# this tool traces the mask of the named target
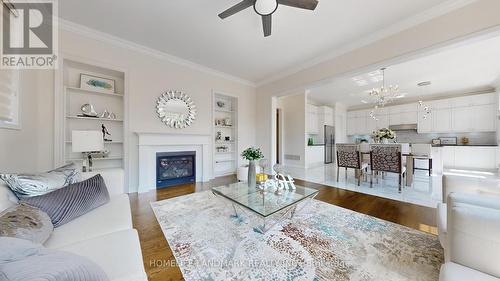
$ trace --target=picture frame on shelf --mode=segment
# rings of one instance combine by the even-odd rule
[[[98,76],[81,73],[80,76],[80,88],[83,89],[91,90],[109,93],[115,93],[115,80],[113,79],[101,77]]]

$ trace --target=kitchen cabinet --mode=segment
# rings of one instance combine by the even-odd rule
[[[442,152],[441,153],[443,164],[444,167],[454,167],[455,159],[455,147],[451,146],[446,146],[441,148]]]
[[[495,104],[489,104],[485,105],[476,105],[465,107],[452,108],[452,115],[453,125],[452,127],[454,132],[489,132],[496,130],[495,109]]]
[[[314,105],[308,104],[307,107],[307,121],[306,132],[309,134],[317,134],[319,133],[318,114],[318,107]]]
[[[347,122],[347,135],[355,135],[356,133],[356,118],[354,117],[348,117]]]
[[[498,147],[494,146],[446,146],[441,148],[442,150],[443,164],[445,168],[468,169],[476,169],[493,170],[497,169],[498,163]]]
[[[418,112],[417,131],[419,133],[431,133],[433,128],[433,122],[432,113],[426,115],[424,111],[420,111]],[[423,117],[426,116],[425,118]]]
[[[450,108],[445,108],[447,109],[438,109],[432,110],[432,127],[433,127],[432,131],[435,132],[444,132],[442,133],[451,132],[452,130],[452,113]]]
[[[473,126],[474,130],[473,132],[491,132],[496,131],[496,109],[495,104],[489,104],[483,105],[473,106],[472,113],[474,117],[475,125]]]
[[[377,118],[378,119],[376,129],[387,128],[389,127],[389,115],[385,114],[386,115],[378,115]]]
[[[368,112],[364,110],[362,111],[356,111],[348,112],[347,127],[348,135],[356,135],[367,134],[367,118],[366,113]]]
[[[325,156],[324,157],[325,150],[324,146],[307,146],[306,151],[306,155],[305,160],[306,164],[306,168],[316,167],[321,166],[324,164],[324,160]]]
[[[426,119],[423,118],[424,112],[420,109],[416,103],[386,107],[379,109],[376,114],[378,121],[374,124],[373,120],[369,115],[367,110],[361,111],[354,111],[348,112],[348,118],[347,127],[348,135],[363,134],[370,134],[374,129],[379,128],[389,127],[389,125],[414,124],[418,124],[418,133],[448,133],[455,132],[459,133],[474,132],[492,132],[496,131],[497,123],[496,119],[497,105],[494,93],[475,95],[424,102],[431,110]]]
[[[471,109],[468,107],[458,107],[452,109],[452,123],[453,131],[458,132],[471,132],[474,130],[475,120],[474,116],[471,116]]]

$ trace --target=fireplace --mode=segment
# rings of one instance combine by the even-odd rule
[[[196,151],[185,151],[183,152],[164,152],[156,153],[156,185],[157,189],[187,183],[195,182],[196,178]]]

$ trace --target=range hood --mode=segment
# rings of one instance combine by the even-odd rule
[[[394,131],[417,131],[417,124],[402,124],[398,125],[393,125],[389,126],[389,130],[390,129]]]

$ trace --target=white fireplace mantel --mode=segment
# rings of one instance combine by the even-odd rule
[[[138,137],[139,159],[139,192],[145,192],[156,189],[156,153],[161,152],[196,151],[196,182],[205,182],[212,179],[212,165],[211,136],[198,134],[174,134],[152,133],[147,133],[137,132]]]

